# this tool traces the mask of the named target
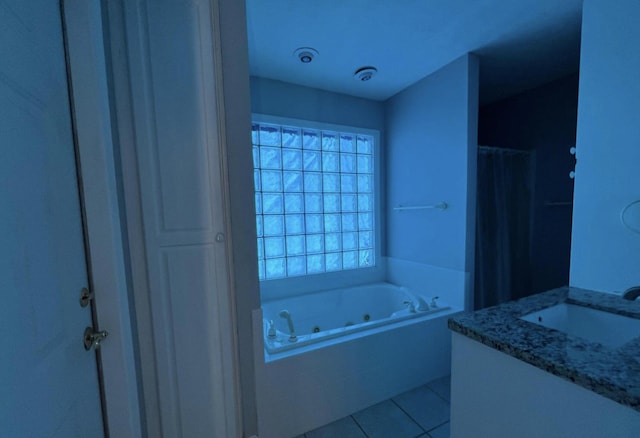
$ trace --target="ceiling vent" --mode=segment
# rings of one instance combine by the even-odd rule
[[[376,73],[377,73],[377,69],[376,68],[371,66],[366,66],[368,67],[363,67],[358,69],[354,74],[354,79],[361,82],[365,82],[371,80]]]
[[[308,64],[312,62],[315,57],[319,54],[317,50],[309,47],[302,47],[294,50],[294,55],[300,62],[304,64]]]

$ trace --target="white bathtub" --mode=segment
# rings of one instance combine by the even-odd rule
[[[271,354],[291,350],[383,326],[448,310],[448,306],[435,305],[434,297],[419,297],[407,289],[386,283],[368,285],[322,292],[262,303],[264,342],[266,351]],[[289,314],[295,329],[293,337],[287,320],[281,314],[284,310]]]
[[[353,413],[374,404],[448,374],[450,367],[451,336],[447,328],[447,318],[457,310],[448,308],[445,303],[439,303],[436,309],[412,312],[404,302],[416,299],[411,292],[385,283],[306,295],[263,303],[262,310],[254,312],[254,328],[257,336],[256,357],[265,357],[256,363],[256,381],[260,438],[283,438],[295,436]],[[287,310],[292,317],[297,337],[295,342],[289,342],[290,333],[286,320],[278,315],[283,310]],[[275,323],[276,339],[268,338],[269,320]],[[424,301],[430,304],[431,296],[423,296]]]

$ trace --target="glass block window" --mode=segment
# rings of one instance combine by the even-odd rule
[[[259,279],[264,280],[370,267],[375,266],[375,252],[374,139],[372,135],[253,122],[252,133],[259,273]]]

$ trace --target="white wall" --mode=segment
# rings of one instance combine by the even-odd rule
[[[266,115],[300,119],[324,123],[344,125],[378,130],[382,131],[384,124],[384,114],[383,103],[375,101],[293,84],[257,77],[251,77],[251,106],[252,112]]]
[[[473,55],[465,55],[389,99],[386,103],[386,120],[387,180],[393,182],[387,185],[387,255],[391,258],[469,273],[473,268],[473,257],[475,233],[475,201],[478,100],[478,59]],[[392,211],[393,207],[401,204],[406,206],[431,204],[445,201],[450,207],[446,210]]]
[[[578,162],[576,170],[572,241],[570,285],[607,292],[622,291],[628,287],[640,284],[640,236],[626,229],[620,221],[620,212],[629,203],[640,198],[640,82],[637,75],[640,70],[640,51],[637,46],[640,39],[640,2],[636,0],[618,0],[614,2],[602,0],[584,0],[583,16],[577,139]]]

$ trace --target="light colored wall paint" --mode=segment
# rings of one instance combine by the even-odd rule
[[[318,122],[351,126],[378,130],[382,130],[384,126],[384,107],[382,102],[375,101],[331,92],[258,77],[251,77],[251,107],[253,112],[267,115],[300,119]]]
[[[413,262],[466,272],[472,270],[475,232],[475,199],[478,97],[478,59],[473,55],[465,55],[403,91],[386,102],[386,111],[387,179],[393,182],[387,186],[387,256]],[[446,210],[392,211],[393,207],[401,204],[406,206],[433,204],[444,200],[450,207]]]
[[[621,224],[620,211],[631,202],[640,198],[640,82],[637,77],[640,66],[640,53],[636,44],[640,39],[640,2],[636,0],[621,0],[614,2],[599,0],[585,0],[583,11],[582,43],[578,111],[577,151],[578,162],[576,171],[572,241],[570,285],[608,292],[622,291],[629,286],[640,284],[640,235],[632,233]]]

